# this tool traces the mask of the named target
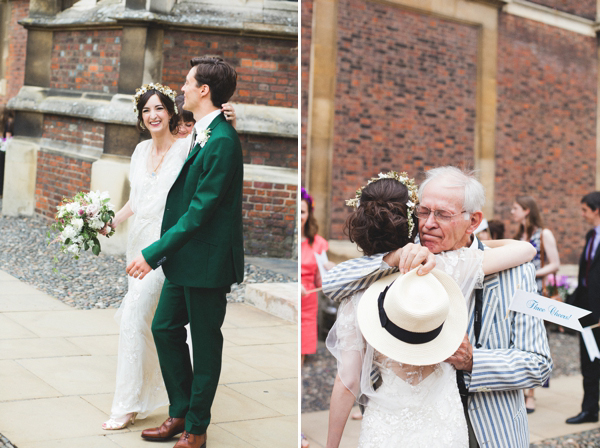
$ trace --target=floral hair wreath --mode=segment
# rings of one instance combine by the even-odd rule
[[[386,173],[379,173],[378,177],[374,177],[369,180],[366,185],[359,188],[356,192],[355,198],[346,200],[346,205],[354,207],[356,210],[360,205],[360,198],[362,194],[362,190],[368,185],[383,179],[393,179],[398,181],[407,187],[409,195],[409,199],[406,204],[407,206],[408,236],[410,239],[414,230],[414,225],[412,216],[414,209],[418,202],[418,188],[415,183],[414,179],[408,177],[406,172],[399,173],[395,171],[390,171]]]
[[[133,99],[134,107],[133,105],[135,115],[139,115],[138,107],[138,103],[141,96],[150,90],[154,90],[159,92],[170,98],[173,102],[175,114],[178,114],[178,110],[176,102],[176,93],[170,88],[159,83],[149,83],[151,84],[146,84],[137,89]]]

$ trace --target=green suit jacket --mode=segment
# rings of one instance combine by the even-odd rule
[[[244,268],[242,216],[243,162],[241,146],[237,133],[221,113],[209,125],[210,137],[202,149],[199,144],[194,146],[168,194],[162,224],[160,239],[142,251],[145,260],[154,269],[162,265],[165,276],[174,284],[202,288],[222,288],[243,280]]]

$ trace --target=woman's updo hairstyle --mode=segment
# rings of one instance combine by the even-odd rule
[[[414,242],[414,235],[409,238],[409,228],[407,216],[407,203],[409,199],[409,192],[407,187],[397,180],[388,178],[376,181],[365,186],[360,197],[360,204],[351,214],[346,221],[346,227],[350,240],[358,245],[365,255],[372,255],[391,251],[402,247],[410,242]],[[411,214],[414,229],[418,227],[417,219]]]
[[[173,100],[158,90],[150,89],[139,97],[137,104],[138,121],[136,126],[139,132],[143,132],[147,130],[143,124],[142,111],[149,99],[154,95],[158,95],[160,101],[167,110],[170,117],[169,124],[169,130],[173,135],[177,134],[180,117],[175,111],[175,104]]]

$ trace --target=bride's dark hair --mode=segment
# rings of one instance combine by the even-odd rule
[[[346,230],[351,241],[356,243],[366,256],[398,249],[410,242],[414,242],[414,233],[410,239],[408,233],[407,204],[409,193],[407,187],[395,179],[381,179],[366,186],[362,191],[359,205],[346,220]],[[414,230],[418,228],[418,223],[413,213]]]

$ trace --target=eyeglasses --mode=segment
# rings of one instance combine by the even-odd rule
[[[466,213],[466,211],[464,210],[458,213],[453,214],[446,210],[436,210],[434,211],[426,207],[418,205],[415,209],[415,215],[420,219],[427,219],[432,212],[434,217],[437,221],[450,221],[454,217]]]

